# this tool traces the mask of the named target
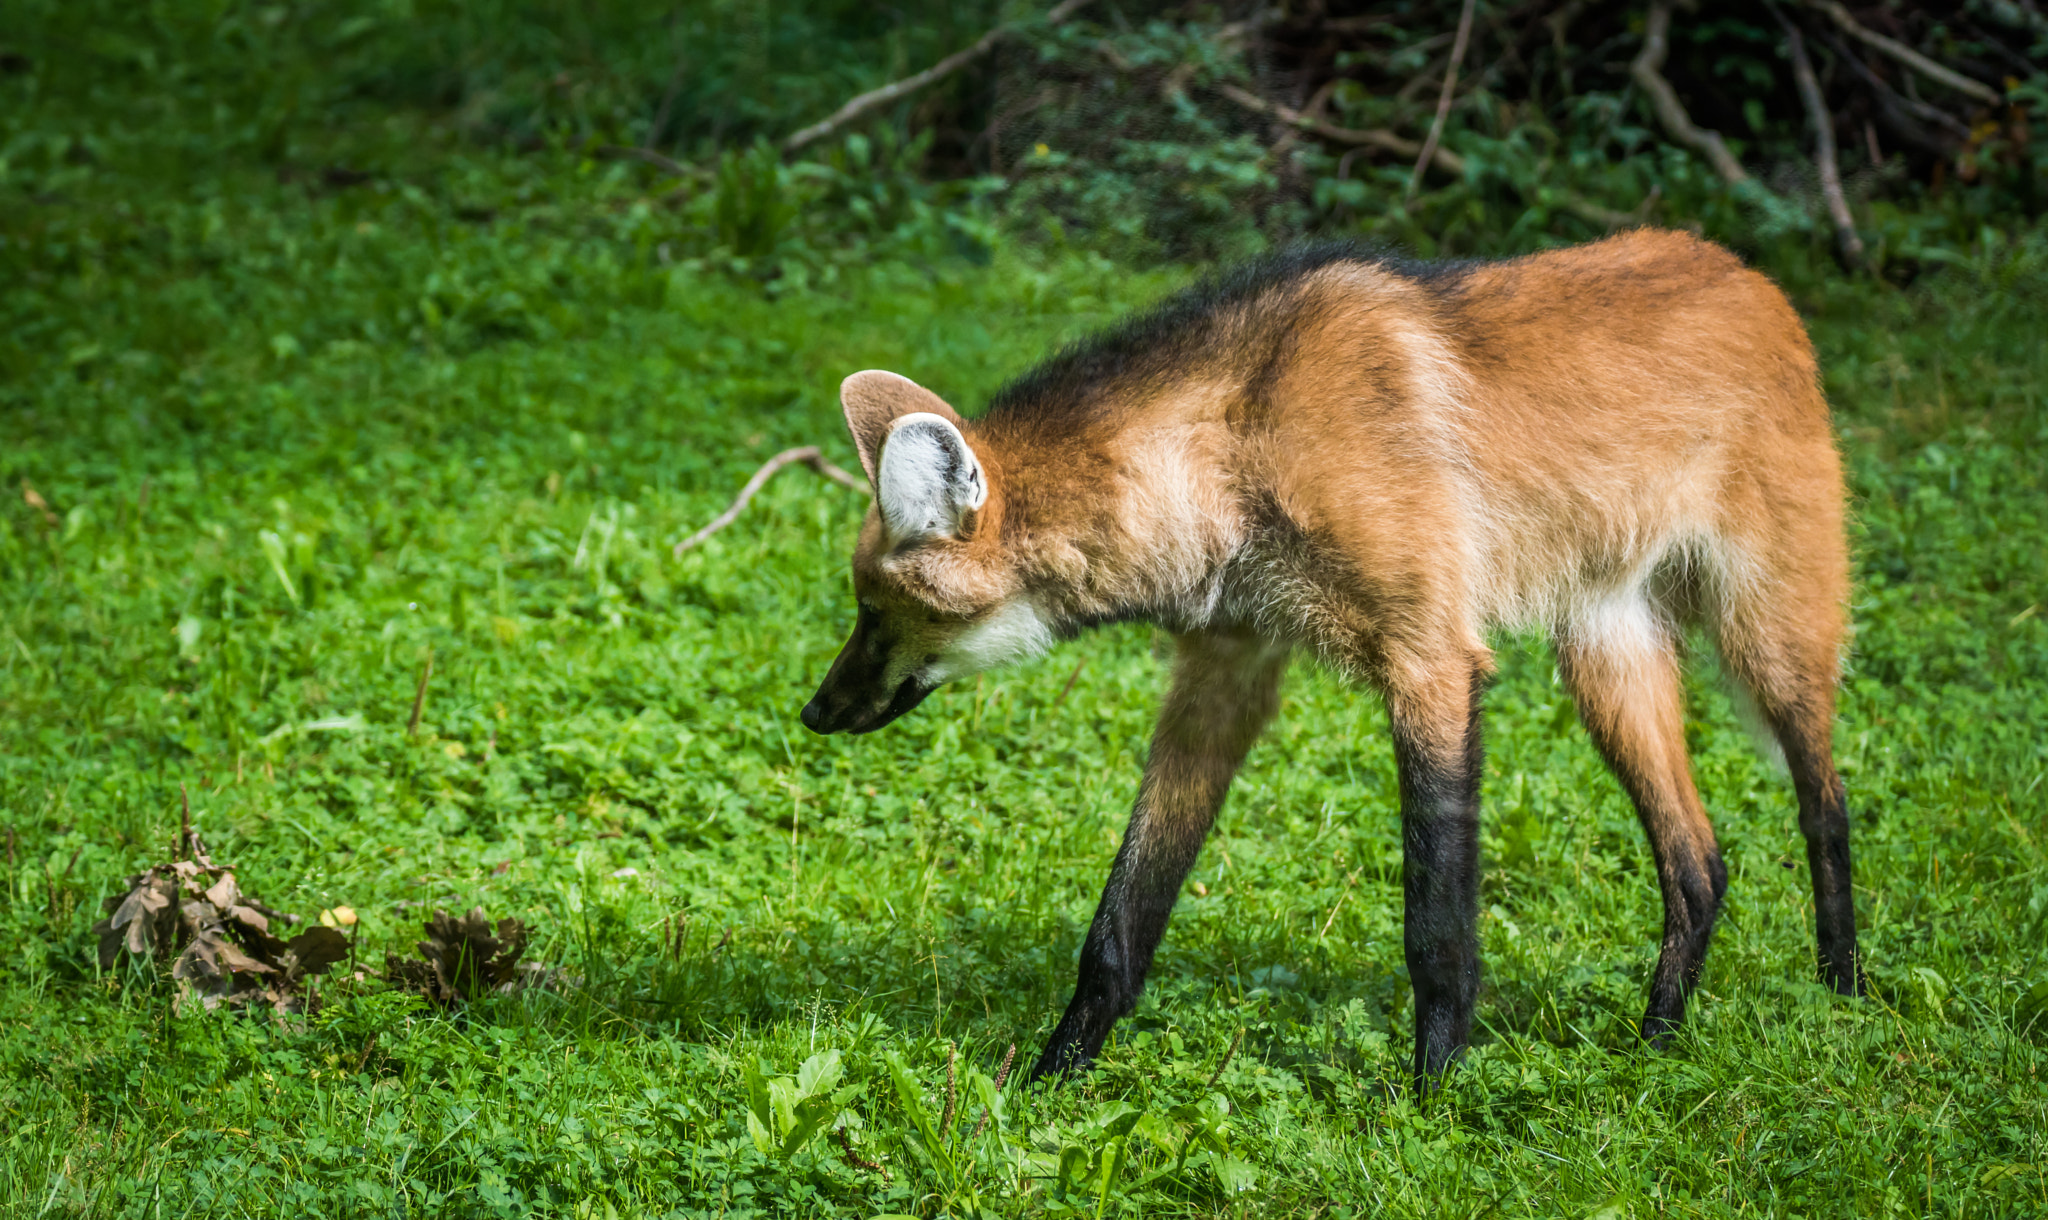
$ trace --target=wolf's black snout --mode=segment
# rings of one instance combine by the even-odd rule
[[[800,718],[805,727],[813,732],[824,733],[821,727],[824,717],[824,710],[818,698],[814,697],[804,705],[800,714]]]

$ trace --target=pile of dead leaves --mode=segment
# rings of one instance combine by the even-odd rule
[[[336,928],[315,926],[285,941],[272,933],[272,927],[293,921],[243,893],[231,868],[213,863],[196,837],[188,832],[185,840],[192,858],[156,865],[127,879],[125,890],[105,900],[107,916],[94,925],[101,968],[112,968],[123,950],[143,960],[173,959],[170,974],[181,985],[181,998],[195,999],[211,1010],[224,1003],[234,1007],[267,1006],[282,1014],[308,1012],[317,1002],[306,981],[350,956],[350,939]]]
[[[492,993],[509,993],[521,987],[545,982],[549,973],[538,963],[521,962],[530,931],[519,919],[503,918],[492,924],[478,907],[458,919],[439,909],[423,926],[428,938],[416,945],[421,960],[409,960],[388,954],[385,975],[392,984],[418,993],[443,1006],[472,1001]]]

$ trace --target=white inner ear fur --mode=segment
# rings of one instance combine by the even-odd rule
[[[892,421],[877,467],[877,502],[891,545],[957,535],[964,515],[983,506],[988,495],[985,473],[961,433],[951,422],[935,414],[917,412],[904,415]]]

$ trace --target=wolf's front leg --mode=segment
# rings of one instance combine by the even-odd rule
[[[1479,879],[1479,797],[1483,763],[1480,713],[1484,679],[1478,673],[1446,665],[1447,674],[1429,684],[1389,685],[1388,704],[1400,784],[1404,846],[1405,954],[1415,1001],[1415,1042],[1413,1068],[1418,1090],[1426,1090],[1468,1043],[1480,972],[1477,926]]]
[[[1084,1070],[1094,1060],[1115,1021],[1133,1009],[1180,889],[1243,758],[1275,710],[1287,654],[1286,647],[1248,636],[1198,632],[1178,637],[1174,680],[1159,719],[1136,805],[1081,953],[1076,993],[1032,1072],[1033,1078]]]

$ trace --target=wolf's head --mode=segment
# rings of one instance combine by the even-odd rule
[[[876,498],[863,525],[852,563],[857,612],[852,634],[802,715],[805,726],[819,733],[874,731],[915,707],[940,684],[1038,653],[1052,641],[1050,626],[1000,542],[1001,473],[985,448],[978,449],[968,425],[937,395],[894,373],[867,370],[847,377],[840,391],[845,417]]]

